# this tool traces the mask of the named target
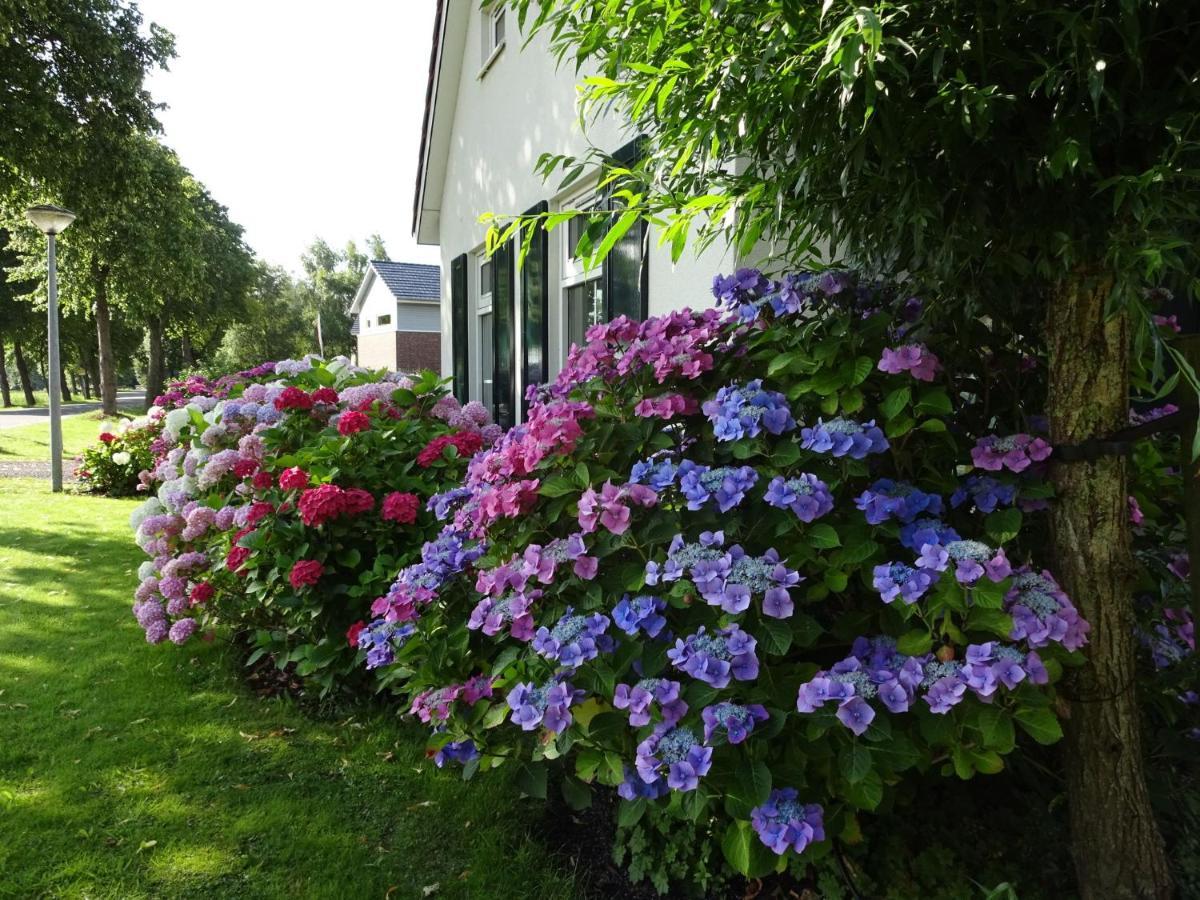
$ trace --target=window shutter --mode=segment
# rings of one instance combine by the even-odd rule
[[[636,321],[644,320],[648,315],[648,229],[645,220],[639,220],[616,242],[605,261],[605,294],[608,320],[624,315]],[[617,163],[627,166],[637,161],[642,155],[642,138],[637,138],[611,154]],[[613,222],[619,217],[622,206],[609,195],[605,200],[606,207],[613,212]]]
[[[494,367],[493,386],[494,420],[504,428],[511,428],[515,423],[515,384],[516,352],[514,336],[515,322],[514,242],[510,239],[493,254],[493,290],[492,294]]]
[[[549,278],[548,235],[540,223],[535,228],[521,269],[522,327],[522,363],[523,383],[526,390],[532,385],[545,383],[549,378],[548,360]],[[528,211],[525,215],[540,215],[548,212],[548,204],[543,201]],[[520,409],[524,412],[529,405],[523,396]]]
[[[451,261],[451,345],[453,385],[454,395],[459,402],[464,404],[468,402],[470,390],[470,373],[468,339],[468,258],[466,254],[462,254]]]

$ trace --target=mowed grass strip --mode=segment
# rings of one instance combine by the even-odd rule
[[[351,709],[317,721],[285,700],[259,700],[242,686],[233,652],[220,643],[149,647],[129,611],[139,556],[126,524],[134,502],[49,493],[40,482],[0,479],[0,897],[143,898],[569,898],[575,884],[530,833],[539,805],[521,800],[508,777],[494,772],[465,783],[454,771],[436,771],[423,755],[423,731],[403,725],[386,707]]]
[[[131,418],[138,414],[137,409],[120,409],[120,415],[115,419],[98,412],[85,412],[62,416],[63,457],[70,460],[77,456],[87,447],[97,442],[101,431],[114,429],[120,419]],[[46,460],[50,459],[49,440],[49,418],[36,423],[0,429],[0,461],[37,460]]]

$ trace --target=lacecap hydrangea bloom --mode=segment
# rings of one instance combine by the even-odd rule
[[[777,854],[781,855],[790,849],[801,854],[812,842],[824,841],[823,810],[819,804],[803,804],[798,801],[798,792],[791,787],[772,791],[766,803],[754,808],[751,813],[751,824],[763,844]]]

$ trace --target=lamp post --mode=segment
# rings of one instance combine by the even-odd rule
[[[61,492],[63,484],[62,459],[61,399],[61,368],[59,346],[59,327],[56,258],[56,235],[65,230],[77,218],[74,212],[48,203],[29,208],[26,212],[27,219],[48,237],[48,374],[51,466],[52,470],[52,492]]]

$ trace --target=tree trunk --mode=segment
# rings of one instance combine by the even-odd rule
[[[72,402],[72,397],[70,389],[70,381],[65,366],[61,366],[59,375],[60,379],[61,393],[63,402],[68,403]]]
[[[96,323],[99,364],[99,387],[103,413],[107,415],[117,415],[117,399],[116,370],[111,341],[110,313],[107,294],[108,268],[92,261],[92,273],[95,284],[95,304],[94,315]]]
[[[154,403],[155,398],[162,394],[165,380],[163,334],[163,326],[161,317],[155,316],[150,318],[147,329],[148,333],[148,366],[147,371],[145,401],[147,408]]]
[[[183,367],[185,372],[189,372],[195,364],[193,347],[189,336],[186,332],[182,335],[181,342],[181,358]]]
[[[1144,773],[1139,714],[1135,696],[1135,647],[1130,583],[1133,565],[1130,547],[1126,459],[1105,455],[1094,462],[1057,463],[1052,470],[1057,497],[1051,511],[1055,573],[1091,628],[1084,666],[1075,671],[1065,691],[1069,698],[1065,747],[1073,858],[1083,900],[1164,900],[1173,894],[1163,841],[1152,814]],[[1112,278],[1076,269],[1062,282],[1048,310],[1047,333],[1050,357],[1047,409],[1052,444],[1075,444],[1112,433],[1127,424],[1130,344],[1128,319],[1124,313],[1105,319],[1105,301],[1112,287]]]
[[[31,407],[35,405],[35,397],[30,379],[29,368],[19,340],[14,340],[13,345],[15,362],[18,374],[21,381],[26,406]]]
[[[5,409],[12,406],[11,395],[11,391],[6,366],[6,353],[2,336],[0,336],[0,401]]]

